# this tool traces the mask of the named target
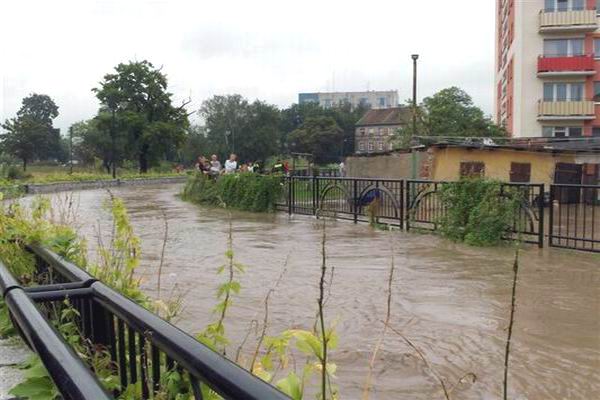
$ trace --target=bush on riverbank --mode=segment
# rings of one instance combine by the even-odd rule
[[[444,216],[438,221],[442,235],[454,241],[458,241],[477,246],[487,246],[498,245],[511,231],[518,211],[520,195],[518,191],[508,191],[502,192],[502,182],[477,178],[472,178],[444,184],[440,191],[440,198],[445,211]]]
[[[283,189],[281,176],[274,175],[270,176],[245,173],[224,175],[215,180],[203,174],[198,173],[189,177],[181,195],[184,200],[193,202],[233,208],[246,211],[261,212],[267,212],[274,211]]]

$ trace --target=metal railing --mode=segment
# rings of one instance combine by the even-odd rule
[[[119,377],[120,389],[111,394],[116,398],[131,384],[139,384],[143,399],[154,399],[161,388],[161,376],[175,370],[190,381],[192,398],[202,399],[202,387],[205,386],[225,399],[290,399],[285,394],[199,342],[187,334],[91,276],[76,266],[47,249],[35,245],[28,248],[36,257],[37,274],[36,281],[44,285],[22,288],[5,266],[0,264],[0,284],[15,324],[25,340],[41,358],[61,393],[65,399],[84,399],[91,400],[112,398],[102,387],[91,371],[64,340],[43,314],[49,315],[62,307],[65,299],[78,311],[76,323],[83,338],[96,349],[105,350],[110,357],[115,374]]]
[[[503,183],[501,187],[501,195],[518,199],[518,208],[512,224],[510,235],[504,239],[512,240],[519,236],[523,242],[535,244],[542,248],[544,244],[544,184],[516,183]],[[407,207],[405,224],[406,230],[415,229],[434,231],[438,230],[440,222],[447,211],[439,197],[440,189],[451,182],[420,180],[406,180],[406,203]]]
[[[600,252],[600,185],[577,185],[555,184],[550,186],[550,203],[552,207],[549,213],[549,246],[556,247],[596,252]]]
[[[414,229],[433,231],[437,231],[446,211],[439,197],[439,190],[449,182],[441,181],[356,178],[290,177],[284,177],[285,188],[281,200],[276,206],[279,211],[285,211],[290,214],[313,215],[317,216],[325,212],[339,219],[347,219],[356,222],[373,222],[390,225],[408,230]],[[543,184],[513,183],[504,183],[502,187],[502,195],[510,196],[518,195],[519,205],[508,240],[519,236],[524,242],[537,244],[542,248],[544,244],[544,207],[546,203]]]
[[[402,228],[404,217],[404,181],[391,179],[351,178],[299,177],[284,177],[285,187],[281,201],[277,205],[277,210],[286,211],[290,214],[315,215],[326,213],[340,219],[345,219],[357,222],[376,222]]]

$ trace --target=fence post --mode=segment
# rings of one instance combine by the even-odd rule
[[[285,177],[288,182],[288,214],[291,216],[293,212],[293,194],[292,196],[293,188],[292,189],[293,181],[293,177]]]
[[[544,247],[544,239],[545,235],[544,228],[545,230],[544,223],[544,199],[545,185],[541,184],[539,188],[540,191],[539,196],[539,200],[538,204],[539,210],[539,224],[538,228],[539,230],[538,245],[539,249]]]
[[[359,199],[357,199],[358,193],[358,181],[357,179],[353,179],[353,203],[354,221],[355,225],[358,221],[358,211]]]
[[[405,220],[406,218],[405,224],[407,233],[410,229],[410,206],[411,202],[410,193],[410,182],[408,179],[406,182],[406,195],[405,193],[406,201],[406,206],[405,204],[406,210],[406,215]]]
[[[404,226],[404,182],[402,179],[400,182],[400,194],[399,205],[400,211],[399,209],[400,215],[400,220],[399,222],[400,230],[403,230]]]
[[[554,222],[553,224],[554,216],[554,208],[555,186],[552,184],[550,184],[549,208],[548,213],[549,211],[548,220],[549,224],[548,229],[549,230],[548,235],[548,246],[551,247],[553,246],[553,236]]]
[[[318,186],[318,181],[316,176],[312,176],[312,211],[313,215],[317,215],[317,211],[318,203],[317,199],[319,189]]]

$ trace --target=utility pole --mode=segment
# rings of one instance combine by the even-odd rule
[[[72,175],[73,173],[73,129],[72,125],[69,129],[69,153],[70,173],[68,174]]]
[[[413,61],[413,88],[412,111],[412,138],[416,137],[417,133],[417,62],[419,55],[414,53],[411,57]],[[412,179],[416,179],[417,175],[417,160],[415,152],[413,148],[411,151],[412,171]]]
[[[115,111],[116,113],[115,107],[112,108],[111,129],[111,154],[112,174],[112,178],[116,180],[116,159],[115,155],[116,149],[116,143],[115,120]]]

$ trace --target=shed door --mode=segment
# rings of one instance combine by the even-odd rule
[[[580,185],[582,182],[582,165],[578,164],[564,163],[556,163],[554,182],[557,184],[561,184]],[[557,198],[562,203],[579,203],[580,197],[580,190],[577,188],[560,188]]]
[[[510,178],[510,182],[517,183],[529,183],[531,176],[531,163],[517,163],[513,162],[511,165]]]

